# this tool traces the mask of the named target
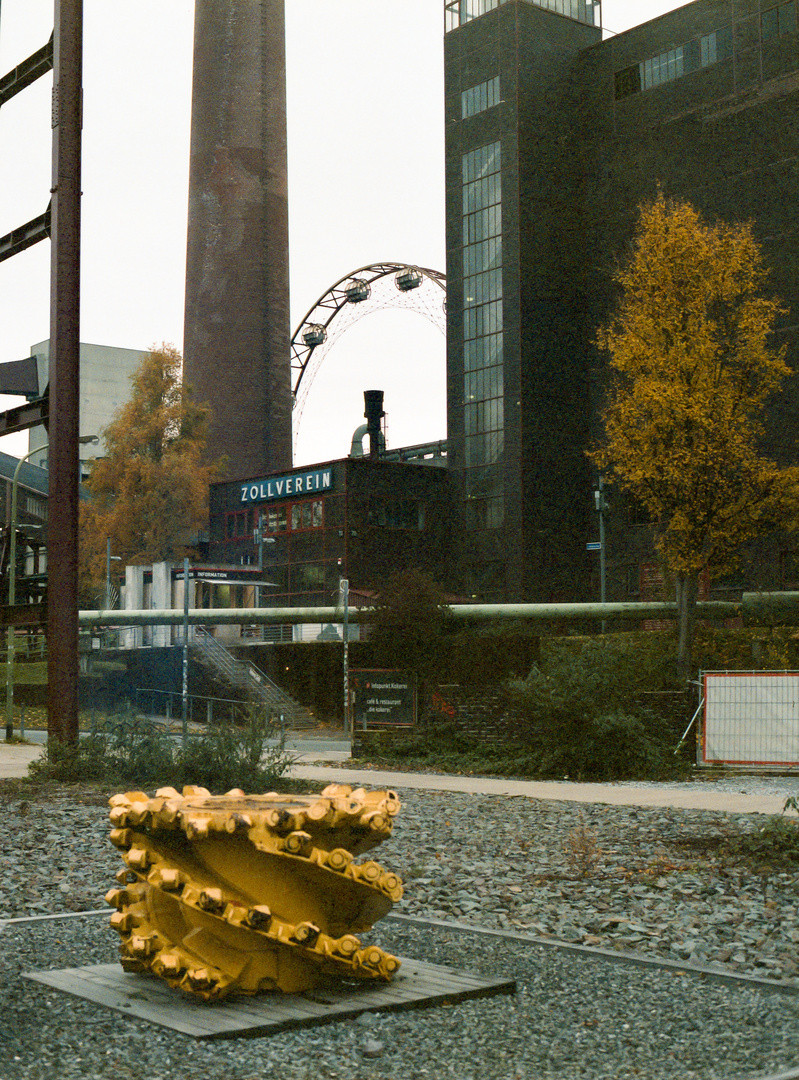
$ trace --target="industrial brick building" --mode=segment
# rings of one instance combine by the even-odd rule
[[[604,41],[598,2],[577,0],[446,0],[446,97],[449,464],[465,514],[466,591],[487,600],[585,600],[597,595],[596,555],[585,550],[598,537],[592,493],[597,480],[585,452],[597,434],[603,368],[592,339],[613,304],[612,270],[633,233],[639,203],[658,194],[688,199],[710,220],[751,221],[772,272],[772,290],[790,309],[777,333],[794,370],[798,365],[799,266],[797,262],[799,105],[799,40],[795,0],[700,0]],[[616,501],[607,516],[608,599],[636,599],[652,558],[650,533]],[[771,412],[768,450],[782,462],[797,461],[799,394],[794,377]],[[773,587],[795,584],[797,558],[787,545],[768,540],[738,585]]]
[[[299,469],[214,484],[211,488],[209,558],[215,564],[231,567],[263,567],[263,604],[273,606],[328,606],[335,604],[341,576],[349,579],[353,604],[371,602],[386,577],[394,571],[413,568],[424,570],[443,584],[454,572],[450,561],[452,526],[455,515],[447,470],[439,465],[352,457]]]

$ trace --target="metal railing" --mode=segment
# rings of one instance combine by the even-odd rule
[[[196,626],[193,645],[210,666],[230,684],[243,692],[251,699],[263,705],[272,712],[283,714],[290,726],[305,725],[313,722],[313,714],[295,700],[273,681],[250,660],[239,660],[202,626]]]
[[[179,691],[171,691],[145,687],[137,687],[134,692],[135,704],[139,710],[155,717],[163,717],[168,725],[173,718],[182,719],[183,694]],[[247,704],[239,699],[230,699],[205,695],[187,694],[187,718],[190,723],[203,723],[210,724],[216,718],[228,718]],[[285,731],[286,721],[285,713],[276,711],[269,714],[278,724],[281,732]]]

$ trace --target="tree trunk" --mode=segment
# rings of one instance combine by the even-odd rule
[[[677,664],[678,672],[681,677],[688,678],[692,671],[692,651],[695,622],[696,605],[698,594],[698,575],[679,575],[676,580],[676,592],[678,635],[678,647]]]

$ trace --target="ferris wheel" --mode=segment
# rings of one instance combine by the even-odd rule
[[[405,309],[420,314],[446,335],[446,276],[438,271],[403,263],[381,263],[362,267],[344,276],[326,291],[309,310],[292,335],[291,344],[291,366],[293,413],[293,440],[296,447],[300,422],[313,380],[329,350],[346,331],[363,317],[376,311],[389,308]]]

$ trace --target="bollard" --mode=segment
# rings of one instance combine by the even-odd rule
[[[111,841],[121,852],[126,866],[116,875],[120,887],[109,891],[105,900],[116,909],[110,924],[121,935],[120,960],[125,971],[153,973],[175,987],[211,1002],[235,992],[251,994],[270,989],[299,994],[337,975],[349,978],[389,981],[400,965],[396,958],[373,945],[363,947],[356,934],[368,931],[403,895],[402,881],[373,861],[355,861],[389,836],[401,803],[393,791],[368,791],[330,784],[320,795],[246,795],[238,789],[217,797],[200,787],[161,788],[152,799],[143,791],[114,795],[110,801]]]

